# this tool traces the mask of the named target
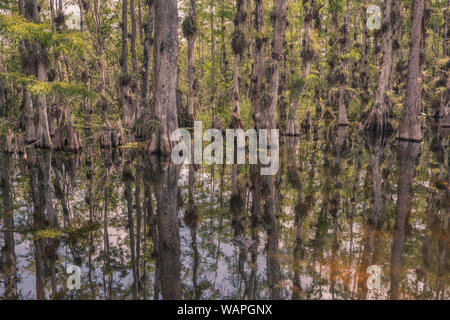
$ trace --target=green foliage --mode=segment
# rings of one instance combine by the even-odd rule
[[[44,229],[38,230],[34,232],[34,236],[33,238],[37,240],[42,239],[58,239],[62,236],[62,232],[59,230],[52,228],[48,228],[50,229]]]
[[[351,59],[357,62],[358,61],[360,60],[360,56],[361,56],[357,49],[351,49],[348,53],[341,56],[341,58],[342,60],[347,59]]]
[[[34,94],[39,95],[44,95],[48,94],[55,93],[61,94],[65,96],[85,96],[93,100],[97,96],[93,92],[87,89],[84,85],[80,84],[71,83],[63,81],[48,82],[34,81],[26,87]]]
[[[295,79],[291,82],[290,89],[291,95],[300,95],[305,85],[305,78],[297,78],[299,79]]]
[[[63,81],[44,82],[36,80],[34,76],[27,76],[19,72],[10,72],[6,73],[0,73],[0,77],[20,84],[24,84],[27,88],[31,92],[36,95],[60,94],[67,97],[76,96],[83,96],[92,99],[96,99],[96,94],[92,91],[87,88],[82,84]]]
[[[49,25],[45,23],[39,23],[39,24],[27,21],[26,19],[19,15],[0,15],[0,34],[8,37],[12,41],[18,43],[24,40],[32,41],[34,40],[38,41],[43,45],[50,45],[54,41],[55,33],[51,29]]]
[[[88,43],[83,39],[83,35],[78,32],[65,32],[53,30],[49,24],[45,23],[35,23],[27,21],[26,19],[19,15],[0,15],[0,33],[8,38],[17,45],[19,45],[21,41],[39,41],[40,44],[45,47],[53,47],[56,53],[72,54],[75,51],[82,55],[88,48]]]

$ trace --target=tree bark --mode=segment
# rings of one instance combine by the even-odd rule
[[[210,1],[211,19],[211,64],[212,62],[211,69],[211,97],[212,115],[212,119],[215,119],[216,115],[215,105],[216,83],[216,76],[215,74],[216,64],[215,60],[216,58],[215,49],[216,51],[215,45],[216,47],[215,40],[215,35],[214,14],[214,1]]]
[[[253,117],[255,129],[258,130],[262,127],[261,118],[261,107],[260,102],[261,98],[263,74],[264,66],[264,39],[262,33],[264,26],[264,12],[262,0],[255,0],[255,6],[254,17],[255,15],[254,26],[256,35],[255,36],[255,42],[253,52],[252,80],[250,96],[252,101],[253,111],[252,117]]]
[[[145,35],[143,57],[143,64],[142,87],[142,108],[147,112],[149,108],[149,92],[150,70],[150,62],[151,48],[153,41],[153,34],[155,11],[155,2],[156,1],[152,0],[147,1],[148,5],[148,13],[146,22],[144,27]]]
[[[92,109],[91,108],[90,102],[88,97],[84,97],[83,106],[85,124],[90,127]],[[86,88],[90,88],[90,78],[91,78],[87,61],[85,57],[82,57],[83,70],[82,77],[82,81]],[[78,0],[78,4],[80,12],[80,33],[84,33],[85,29],[86,17],[83,6],[83,0]],[[90,129],[87,129],[86,132],[89,137],[90,134]]]
[[[163,299],[168,300],[177,299],[181,299],[181,282],[180,278],[181,266],[181,259],[179,227],[177,201],[177,195],[178,191],[177,184],[180,167],[176,166],[170,162],[159,161],[156,157],[152,156],[151,161],[153,169],[160,173],[160,177],[156,184],[155,189],[157,204],[157,217],[159,252],[161,259],[161,267],[163,271],[161,275],[161,288]]]
[[[394,236],[392,249],[390,275],[391,279],[390,288],[390,300],[396,300],[400,298],[400,283],[402,260],[402,256],[404,248],[407,218],[410,213],[410,191],[415,172],[416,161],[421,144],[413,142],[399,141],[398,159],[399,165],[399,175],[398,190],[397,205]],[[421,0],[414,0],[420,2]]]
[[[47,104],[45,96],[41,95],[34,98],[26,91],[25,103],[27,111],[26,120],[27,142],[38,141],[36,146],[44,148],[52,148],[52,143],[50,135],[47,111]],[[30,42],[26,41],[24,44],[24,49],[22,55],[22,59],[24,67],[24,72],[28,75],[34,75],[38,81],[46,81],[46,66],[45,62],[48,60],[46,56],[46,50],[39,41]],[[36,23],[40,23],[38,0],[26,0],[24,3],[24,12],[25,18],[29,21]],[[38,121],[36,129],[33,123],[35,109],[38,113]]]
[[[184,23],[184,32],[187,39],[188,45],[188,56],[187,75],[189,87],[188,102],[187,110],[189,119],[188,120],[193,127],[193,123],[196,119],[196,87],[195,71],[194,58],[194,51],[195,39],[197,31],[197,26],[196,5],[195,0],[190,0],[189,16],[186,19]]]
[[[137,30],[137,26],[135,6],[135,0],[130,0],[130,9],[131,31],[131,46],[130,46],[132,66],[131,86],[132,96],[132,100],[131,102],[133,106],[134,116],[135,120],[139,118],[141,113],[141,105],[138,99],[141,95],[140,94],[140,88],[138,79],[139,75],[137,57],[136,48]]]
[[[303,45],[302,58],[304,67],[303,72],[303,83],[305,83],[307,77],[309,76],[311,68],[311,64],[313,57],[313,52],[310,47],[310,30],[313,25],[313,16],[312,12],[314,7],[314,3],[312,0],[310,3],[304,2],[305,17],[304,18],[304,33],[302,45]],[[285,134],[291,136],[296,136],[300,135],[300,133],[297,116],[297,110],[298,104],[300,100],[300,95],[303,88],[301,88],[300,92],[292,92],[295,90],[291,90],[291,96],[289,112],[288,120],[287,129]]]
[[[293,90],[291,90],[291,94],[289,111],[288,120],[287,126],[285,134],[289,136],[299,136],[300,134],[297,115],[297,108],[299,103],[300,97],[300,93],[298,92],[293,92]]]
[[[424,16],[425,5],[424,0],[414,0],[412,8],[412,22],[411,26],[410,49],[408,61],[408,72],[406,90],[406,96],[399,127],[398,138],[402,140],[411,141],[421,141],[423,137],[421,129],[421,122],[419,118],[422,104],[422,97],[421,93],[422,89],[422,66],[420,56],[421,47],[423,43],[422,25]]]
[[[135,0],[130,0],[130,10],[131,30],[131,52],[132,66],[133,74],[137,74],[138,72],[137,56],[136,51],[136,44],[137,32],[136,21],[135,4]]]
[[[154,118],[157,123],[156,127],[153,131],[146,150],[150,153],[158,153],[164,155],[169,155],[174,144],[169,138],[173,131],[178,128],[177,111],[177,72],[178,44],[177,40],[178,30],[178,21],[177,0],[156,0],[155,13],[155,45],[154,50],[155,54],[154,61],[154,97],[155,101]]]
[[[367,20],[367,0],[364,0],[362,11],[363,36],[363,51],[361,77],[361,87],[363,91],[362,95],[364,99],[366,94],[367,95],[369,79],[368,66],[368,55],[369,51],[368,38],[368,31],[366,22]]]
[[[136,262],[135,237],[135,233],[134,212],[132,194],[132,183],[134,179],[131,169],[131,162],[128,158],[125,162],[123,169],[124,195],[127,205],[128,228],[129,234],[130,245],[131,259],[131,265],[133,280],[133,288],[132,290],[133,294],[133,298],[136,299],[138,294],[138,279]]]
[[[0,155],[1,172],[0,173],[0,185],[3,199],[2,202],[3,206],[2,210],[3,216],[4,241],[4,245],[0,252],[0,262],[3,262],[2,271],[4,275],[4,285],[5,289],[4,293],[7,300],[12,299],[18,299],[17,276],[17,259],[15,251],[14,226],[14,219],[13,200],[14,194],[10,176],[12,169],[13,171],[12,164],[13,159],[11,155],[8,154],[4,155]]]
[[[363,124],[365,131],[370,134],[375,135],[388,133],[392,133],[393,130],[390,118],[388,113],[386,92],[387,92],[389,88],[392,68],[392,63],[393,59],[392,55],[393,43],[393,28],[391,16],[394,0],[386,0],[385,3],[383,25],[383,57],[380,74],[378,75],[378,79],[375,103],[369,116]]]
[[[280,71],[280,61],[282,57],[283,41],[286,28],[287,6],[288,0],[279,0],[274,3],[272,16],[274,17],[273,28],[272,50],[271,56],[266,63],[266,69],[265,73],[269,75],[268,92],[269,97],[262,102],[263,127],[267,129],[275,129],[275,112],[278,101],[279,75]],[[278,284],[280,274],[279,265],[271,255],[278,250],[278,239],[279,235],[278,224],[275,214],[275,190],[273,176],[262,176],[261,179],[263,194],[265,198],[264,211],[264,219],[266,223],[267,233],[268,238],[267,243],[268,257],[267,264],[269,288],[269,294],[271,299],[280,299],[280,291]],[[274,137],[269,136],[269,140]]]
[[[97,43],[98,41],[97,48],[96,47],[99,57],[100,79],[100,84],[101,84],[100,88],[103,95],[105,94],[106,86],[105,61],[104,63],[104,50],[103,37],[101,29],[101,20],[99,4],[99,0],[94,0],[94,12],[95,22],[97,37]]]
[[[129,73],[128,62],[128,51],[129,53],[128,44],[128,0],[122,0],[122,52],[120,62],[121,66],[120,89],[120,99],[123,113],[124,125],[128,128],[133,126],[135,118],[135,111],[133,107],[132,99],[130,95],[130,85],[132,80]]]
[[[339,82],[339,87],[338,110],[338,126],[347,126],[348,124],[347,106],[345,104],[345,98],[344,100],[345,92],[346,76],[344,72],[344,67],[345,69],[347,63],[344,58],[342,62],[342,69],[340,70],[342,78]],[[349,19],[350,11],[349,0],[346,0],[346,7],[344,25],[340,28],[343,30],[342,35],[343,43],[340,48],[341,54],[347,54],[349,47],[349,34],[348,30],[349,26]]]
[[[447,82],[447,88],[442,96],[439,113],[439,128],[450,128],[450,72],[449,63],[446,64]],[[443,49],[444,57],[450,58],[450,49],[447,43],[450,41],[448,25],[450,24],[450,1],[446,8],[445,19],[444,36]]]
[[[267,129],[275,129],[275,112],[278,101],[279,75],[280,71],[280,61],[282,57],[283,43],[286,27],[286,22],[287,0],[280,0],[275,2],[273,12],[274,20],[271,58],[266,62],[267,74],[270,74],[270,78],[268,86],[268,93],[270,97],[268,103],[264,103],[262,104],[265,121],[265,125]]]
[[[232,110],[230,122],[231,124],[233,121],[233,117],[240,117],[240,106],[239,102],[240,96],[240,67],[242,55],[246,45],[245,34],[244,36],[243,30],[245,26],[246,19],[245,6],[245,0],[236,0],[236,12],[234,22],[235,27],[232,42],[232,46],[234,53],[233,76]]]

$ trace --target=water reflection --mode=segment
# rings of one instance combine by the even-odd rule
[[[421,144],[398,142],[391,138],[367,139],[350,127],[319,129],[312,127],[313,132],[300,137],[283,137],[280,149],[280,170],[276,176],[261,177],[257,165],[213,166],[175,166],[167,159],[145,156],[137,149],[100,150],[90,146],[80,155],[55,153],[28,149],[26,159],[6,154],[0,154],[1,200],[0,231],[0,297],[7,299],[354,299],[448,299],[448,221],[450,202],[448,132],[441,131],[439,135]],[[79,265],[82,271],[80,291],[70,290],[66,287],[68,265]],[[367,288],[367,267],[378,264],[382,271],[380,288]]]
[[[0,270],[4,275],[4,294],[6,299],[15,299],[18,297],[17,284],[17,264],[15,245],[14,232],[15,226],[14,226],[12,190],[12,186],[10,174],[13,170],[12,162],[13,160],[11,155],[2,155],[0,159],[0,166],[1,170],[0,174],[1,182],[1,191],[3,198],[3,218],[4,240],[4,244],[1,253]]]
[[[398,299],[400,296],[400,275],[402,263],[402,257],[406,234],[406,228],[409,222],[411,212],[410,209],[410,192],[412,181],[414,177],[416,162],[420,147],[420,143],[413,143],[401,141],[398,144],[399,179],[398,186],[398,196],[395,222],[394,237],[392,249],[392,253],[390,273],[391,280],[390,291],[390,299]]]

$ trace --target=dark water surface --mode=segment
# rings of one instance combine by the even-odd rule
[[[274,215],[265,215],[268,196],[262,196],[260,206],[254,201],[250,166],[176,166],[167,161],[142,155],[139,149],[125,148],[110,152],[88,145],[80,155],[66,154],[28,149],[27,160],[11,155],[0,155],[1,194],[0,229],[0,299],[225,299],[446,299],[450,298],[449,283],[448,221],[450,204],[448,131],[418,144],[388,140],[366,140],[353,128],[327,128],[299,138],[282,138],[280,149],[280,171],[273,177]],[[67,268],[71,265],[81,266],[81,290],[67,289]],[[369,289],[367,285],[367,268],[373,265],[381,267],[380,287]]]

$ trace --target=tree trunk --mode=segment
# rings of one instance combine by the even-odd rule
[[[33,99],[29,93],[26,93],[27,123],[27,143],[37,139],[38,141],[36,145],[43,148],[52,148],[52,143],[50,135],[47,111],[47,105],[45,96],[40,95]],[[35,41],[33,42],[26,42],[25,47],[29,50],[24,50],[22,57],[25,66],[24,70],[26,74],[35,76],[38,81],[46,81],[46,68],[45,61],[47,61],[45,49],[39,41]],[[40,19],[39,17],[38,0],[25,0],[24,13],[27,20],[38,24]],[[35,129],[31,122],[36,109],[38,112],[38,122],[35,135],[30,131]]]
[[[367,20],[367,0],[364,1],[362,8],[362,17],[363,39],[362,60],[361,66],[360,81],[360,85],[362,90],[361,99],[364,104],[368,101],[368,97],[367,97],[369,77],[368,70],[368,55],[369,51],[368,38],[368,31],[366,22]]]
[[[252,78],[251,90],[250,94],[252,102],[253,109],[253,113],[252,115],[254,123],[255,129],[258,130],[262,128],[261,117],[261,107],[260,103],[262,90],[262,85],[264,65],[264,41],[262,33],[264,26],[264,12],[262,0],[255,0],[255,11],[254,13],[255,19],[254,23],[255,27],[255,41],[253,55]]]
[[[313,25],[313,15],[312,13],[314,5],[313,1],[309,2],[311,3],[304,2],[305,9],[304,26],[304,33],[302,45],[303,45],[302,58],[304,67],[303,72],[303,85],[305,82],[307,77],[309,76],[311,68],[311,64],[313,57],[314,53],[310,47],[310,30]],[[300,135],[300,133],[297,116],[297,109],[300,98],[301,91],[303,90],[303,86],[299,92],[294,93],[291,87],[291,97],[288,120],[287,128],[285,134],[291,136],[296,136]]]
[[[383,30],[383,57],[380,74],[378,76],[378,81],[375,102],[370,114],[363,124],[365,131],[369,134],[376,135],[388,133],[389,135],[393,130],[390,118],[388,113],[386,92],[389,88],[392,68],[393,30],[391,15],[393,7],[393,0],[386,0],[384,9]]]
[[[178,21],[177,0],[156,0],[155,13],[155,45],[154,50],[155,54],[154,61],[154,97],[155,101],[154,114],[154,118],[158,123],[152,134],[146,150],[150,153],[159,153],[165,155],[169,155],[174,144],[169,138],[173,131],[178,128],[177,111],[177,72],[178,44],[177,40],[178,30]]]
[[[261,114],[262,114],[260,105],[262,89],[262,85],[264,66],[264,40],[262,32],[264,27],[264,9],[262,0],[254,0],[255,5],[254,8],[254,37],[255,41],[253,47],[253,58],[250,93],[250,98],[252,103],[253,111],[252,116],[255,129],[258,130],[262,128]],[[259,165],[252,165],[250,169],[250,173],[252,188],[252,199],[251,216],[252,226],[255,227],[258,225],[258,220],[261,215],[261,199],[262,199],[260,170]],[[248,296],[254,296],[254,288],[254,286]],[[255,232],[253,238],[258,237]]]
[[[137,56],[136,51],[136,42],[137,32],[136,21],[135,4],[135,0],[130,0],[130,9],[131,31],[131,52],[132,66],[133,74],[137,74],[138,72]]]
[[[37,97],[38,109],[38,116],[37,141],[38,139],[37,145],[38,147],[51,149],[53,145],[51,140],[49,128],[49,124],[47,110],[47,105],[46,98],[44,95],[40,95]],[[36,43],[37,47],[36,52],[39,57],[37,65],[37,79],[40,81],[46,81],[46,67],[43,62],[45,53],[42,47],[39,43]]]
[[[135,118],[135,110],[133,110],[133,106],[132,99],[130,95],[130,85],[132,81],[131,77],[129,73],[128,62],[128,0],[122,0],[122,54],[120,60],[121,67],[120,86],[120,97],[123,114],[124,123],[125,127],[129,128],[133,126]]]
[[[220,29],[221,33],[220,64],[220,72],[224,80],[225,79],[228,72],[228,65],[226,49],[225,40],[225,34],[226,32],[225,21],[224,0],[220,0]],[[223,94],[221,94],[222,99],[221,104],[222,106],[223,102]]]
[[[278,101],[279,75],[280,71],[280,61],[282,57],[283,43],[286,27],[286,22],[287,0],[275,1],[273,12],[274,19],[273,28],[272,50],[271,57],[266,63],[266,73],[270,75],[270,78],[268,86],[268,93],[271,99],[265,99],[267,103],[262,103],[263,112],[265,120],[265,125],[267,129],[275,129],[275,112]]]
[[[128,158],[125,162],[123,169],[123,174],[122,178],[124,183],[124,197],[126,201],[127,205],[128,228],[130,245],[131,259],[131,265],[133,280],[133,287],[132,291],[134,300],[136,299],[138,294],[138,281],[136,261],[135,238],[134,208],[133,206],[132,191],[132,183],[134,179],[131,169],[131,162]]]
[[[88,97],[84,97],[83,106],[85,125],[90,126],[92,109],[91,110],[90,102]],[[91,75],[90,77],[89,69],[86,58],[82,57],[83,70],[82,75],[82,81],[85,87],[90,88],[90,81]],[[82,0],[78,0],[78,4],[80,12],[80,33],[84,33],[85,29],[84,28],[86,20],[86,15],[84,11],[83,4]],[[86,134],[90,134],[90,128],[86,130]]]
[[[106,87],[106,76],[105,72],[104,53],[103,37],[101,29],[101,20],[99,4],[99,0],[94,0],[94,13],[97,38],[98,45],[97,46],[97,50],[99,58],[100,78],[101,87],[101,92],[104,96],[105,93]]]
[[[297,115],[297,108],[299,103],[300,97],[300,93],[298,92],[293,92],[292,87],[291,90],[291,95],[289,111],[288,120],[287,126],[285,134],[289,136],[299,136],[300,134]]]
[[[25,124],[26,140],[25,138],[26,143],[32,143],[36,141],[36,132],[34,122],[34,112],[32,96],[28,89],[24,89],[25,109]]]
[[[240,117],[240,107],[239,103],[240,95],[240,67],[242,55],[245,49],[246,45],[245,34],[244,36],[243,30],[245,26],[246,19],[245,6],[245,0],[237,0],[236,4],[236,8],[237,6],[234,22],[235,29],[233,35],[232,43],[232,47],[234,54],[233,77],[232,109],[231,118],[230,122],[233,122],[233,117]]]
[[[142,14],[142,4],[141,0],[138,0],[138,22],[139,36],[139,40],[142,41],[143,41],[143,31]]]
[[[411,43],[408,61],[408,72],[406,88],[406,96],[399,127],[398,138],[402,140],[411,141],[421,141],[423,137],[421,129],[421,123],[419,116],[421,111],[422,99],[421,90],[422,92],[422,65],[420,57],[420,53],[423,42],[422,23],[423,23],[425,6],[424,0],[414,0],[412,8],[412,19],[410,43]]]
[[[142,108],[147,112],[149,108],[149,92],[150,70],[150,62],[151,48],[153,41],[153,34],[155,11],[155,0],[148,0],[148,13],[146,22],[144,27],[145,35],[143,57],[143,64],[142,87]]]
[[[347,107],[345,103],[345,85],[347,80],[343,69],[346,67],[347,63],[344,58],[342,62],[342,69],[340,70],[342,79],[339,82],[339,87],[338,110],[338,126],[347,126],[348,122]],[[344,24],[341,28],[342,32],[342,41],[340,41],[341,45],[339,50],[341,51],[341,55],[347,53],[349,48],[349,44],[350,42],[348,29],[349,27],[349,19],[350,11],[349,0],[346,0],[346,7]]]
[[[141,282],[140,268],[141,254],[141,241],[142,219],[142,209],[140,196],[141,194],[141,184],[142,172],[138,171],[140,168],[140,166],[136,164],[136,170],[135,185],[136,183],[135,191],[135,195],[136,217],[136,249],[135,247],[136,254],[135,271],[136,269],[137,287],[138,293],[140,292],[142,287]]]
[[[177,214],[178,210],[177,205],[177,195],[178,191],[177,184],[179,173],[179,167],[170,162],[160,162],[153,155],[151,159],[152,168],[158,170],[160,177],[156,184],[155,189],[157,204],[157,221],[159,241],[159,253],[161,257],[161,267],[163,271],[161,275],[161,288],[163,299],[168,300],[177,299],[181,299],[181,283],[180,279],[181,265],[181,260],[179,226]]]
[[[265,73],[269,75],[268,92],[269,98],[262,101],[263,128],[271,129],[275,129],[275,112],[278,101],[279,75],[280,69],[280,61],[282,57],[283,41],[286,28],[286,24],[287,0],[279,0],[274,3],[272,16],[274,17],[273,28],[272,51],[271,56],[266,63],[266,69]],[[278,250],[278,239],[279,235],[278,224],[275,214],[275,192],[273,176],[262,176],[261,179],[263,194],[265,199],[264,210],[264,219],[266,223],[268,240],[267,241],[268,258],[267,263],[269,290],[270,299],[280,299],[280,291],[278,284],[280,274],[279,265],[271,255]],[[269,136],[269,140],[273,138]]]
[[[447,1],[447,6],[445,10],[445,16],[444,31],[442,47],[443,53],[444,56],[448,56],[450,54],[449,51],[448,43],[449,35],[450,14],[450,4],[448,0]]]
[[[7,300],[18,299],[17,276],[17,262],[15,250],[14,227],[14,220],[13,197],[14,199],[13,185],[11,182],[10,174],[13,169],[12,165],[13,159],[11,155],[0,155],[0,163],[1,167],[0,178],[0,183],[2,198],[3,227],[4,231],[4,245],[0,251],[0,263],[3,262],[3,265],[1,269],[4,276],[4,293]]]
[[[419,143],[399,141],[398,159],[400,171],[399,172],[398,191],[396,215],[394,236],[392,249],[390,275],[391,279],[390,288],[390,300],[396,300],[400,298],[400,284],[402,260],[402,256],[404,248],[407,218],[410,213],[410,190],[415,172],[416,161],[420,147]],[[423,5],[423,0],[415,0],[415,2],[420,1]]]
[[[138,97],[140,97],[140,88],[138,79],[139,73],[137,60],[136,45],[137,31],[137,27],[135,7],[135,0],[130,0],[131,39],[131,45],[130,49],[131,53],[132,69],[131,83],[132,97],[133,97],[131,102],[133,106],[134,116],[134,120],[139,119],[141,112],[141,105],[139,102]]]
[[[216,115],[215,105],[216,83],[216,77],[215,73],[216,69],[215,54],[215,45],[216,47],[215,40],[215,35],[214,14],[214,1],[210,1],[211,19],[210,21],[211,25],[211,77],[211,98],[212,114],[212,118],[215,119]]]
[[[339,99],[338,101],[339,105],[338,114],[338,125],[341,126],[347,126],[348,124],[347,107],[346,109],[344,97],[345,91],[345,87],[343,83],[340,83],[339,88]]]
[[[195,0],[190,0],[190,5],[189,14],[183,23],[183,29],[184,35],[187,39],[188,45],[188,56],[187,75],[189,87],[188,102],[187,109],[190,126],[193,126],[193,123],[196,119],[196,81],[195,77],[194,56],[194,51],[195,39],[197,32],[197,28],[196,5]]]
[[[442,96],[439,113],[439,128],[450,128],[450,72],[449,63],[446,64],[447,82],[447,88]],[[448,26],[450,23],[450,3],[446,9],[445,17],[444,38],[443,47],[444,57],[450,58],[450,49],[447,43],[450,39]]]
[[[439,113],[439,128],[450,128],[450,72],[447,71],[448,76],[447,79],[447,87],[443,95],[443,98],[441,103],[441,107]]]

